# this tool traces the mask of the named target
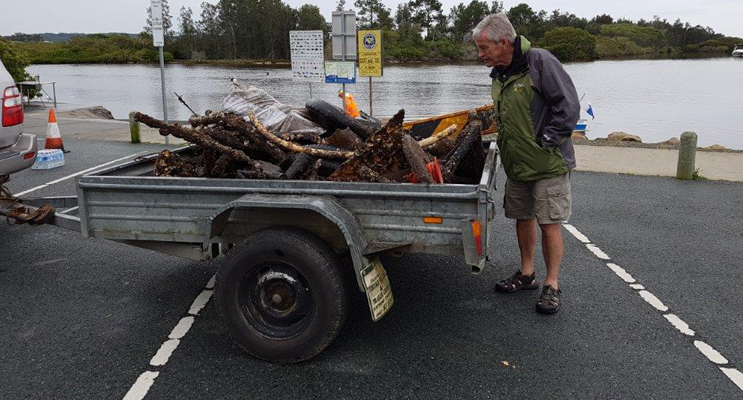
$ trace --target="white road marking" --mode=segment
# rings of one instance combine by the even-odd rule
[[[183,317],[170,333],[168,339],[164,342],[150,361],[150,366],[160,367],[166,364],[192,326],[195,321],[195,316],[201,311],[211,298],[213,291],[215,276],[213,276],[206,285],[206,289],[199,294],[192,304],[189,311],[189,316]],[[140,400],[144,398],[153,382],[154,378],[158,376],[159,372],[155,372],[147,371],[140,376],[129,391],[123,400]]]
[[[27,194],[61,182],[87,173],[112,164],[134,157],[149,153],[148,151],[144,151],[136,153],[114,160],[98,165],[94,167],[83,170],[78,172],[58,179],[41,185],[25,191],[15,194],[16,198]]]
[[[197,297],[194,301],[192,305],[189,310],[189,314],[196,316],[204,307],[210,299],[213,293],[213,290],[203,290]]]
[[[146,371],[139,376],[137,380],[124,397],[123,400],[142,400],[146,395],[154,382],[155,378],[157,378],[160,372]]]
[[[610,257],[605,253],[597,246],[594,244],[586,244],[586,247],[595,255],[600,259],[605,260],[610,260]]]
[[[727,364],[728,360],[724,357],[716,350],[706,343],[698,340],[693,343],[701,353],[705,355],[708,359],[714,363],[722,365]]]
[[[205,288],[206,289],[213,289],[215,284],[216,279],[216,275],[213,275],[206,285]]]
[[[182,339],[190,329],[194,323],[195,317],[191,316],[188,316],[181,319],[178,324],[174,327],[169,336],[169,339]]]
[[[172,354],[178,346],[181,340],[178,339],[170,339],[163,343],[157,353],[153,357],[150,362],[150,365],[155,366],[162,366],[166,364]]]
[[[729,368],[721,367],[722,372],[729,378],[742,390],[743,390],[743,373],[742,373],[738,370],[733,368]]]
[[[682,333],[689,336],[694,336],[695,332],[689,328],[689,325],[674,314],[665,314],[664,317],[675,327]]]
[[[590,242],[590,240],[573,226],[569,224],[563,224],[563,225],[568,232],[569,232],[580,241],[585,244],[591,243]]]
[[[637,290],[641,297],[647,302],[660,311],[665,312],[669,309],[663,302],[654,295],[645,289],[643,285],[635,283],[636,281],[626,270],[613,263],[607,263],[607,266],[626,282],[629,283],[631,288]],[[723,365],[728,364],[728,360],[720,353],[705,342],[697,340],[693,342],[696,348],[712,362],[719,365]],[[585,244],[590,251],[600,259],[605,260],[610,260],[610,257],[594,244],[574,227],[568,224],[563,224],[564,227],[580,241]],[[695,332],[689,327],[689,325],[674,314],[669,313],[663,315],[672,325],[682,333],[689,336],[694,336]],[[735,368],[730,368],[720,367],[720,369],[737,387],[743,391],[743,373]]]
[[[647,290],[642,290],[638,292],[641,297],[647,302],[658,310],[663,312],[668,311],[668,307],[663,304],[661,300]]]
[[[607,266],[617,275],[627,283],[635,283],[636,281],[630,274],[626,272],[623,268],[616,264],[612,263],[607,263]]]

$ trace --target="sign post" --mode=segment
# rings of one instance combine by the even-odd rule
[[[310,31],[289,31],[292,72],[293,81],[303,81],[309,83],[310,98],[312,98],[312,82],[324,82],[324,50],[323,31],[319,30],[314,30]]]
[[[163,111],[164,122],[167,124],[168,120],[166,100],[166,93],[164,67],[164,26],[162,8],[162,0],[151,0],[151,19],[152,29],[153,45],[159,48],[159,55],[162,93]],[[165,144],[169,145],[169,136],[165,135]]]
[[[373,116],[373,112],[372,77],[380,77],[383,75],[382,66],[382,30],[361,30],[358,32],[359,66],[359,77],[369,76],[369,97],[370,115]]]
[[[343,61],[356,59],[356,23],[355,12],[351,11],[332,11],[332,41],[333,59]],[[345,81],[341,80],[343,95],[343,112],[346,113],[346,98]],[[353,82],[348,83],[355,83],[355,63],[354,65]],[[326,82],[329,82],[327,77],[329,75],[326,70]],[[326,62],[326,67],[329,65]]]

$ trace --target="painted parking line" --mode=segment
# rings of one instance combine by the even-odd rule
[[[129,155],[83,170],[66,176],[49,182],[30,189],[19,193],[15,194],[16,198],[30,193],[47,187],[85,174],[99,169],[127,159],[132,158],[146,154],[151,153],[148,151],[144,151]]]
[[[623,268],[616,264],[608,261],[605,265],[634,290],[649,304],[659,311],[664,312],[663,316],[673,327],[686,336],[694,337],[696,333],[690,326],[675,314],[666,312],[670,309],[660,299],[649,291],[642,285]],[[694,340],[693,345],[709,360],[713,363],[719,366],[720,370],[743,392],[743,374],[737,369],[729,366],[729,361],[721,353],[705,342],[698,340]],[[563,227],[577,239],[586,246],[586,248],[598,258],[603,261],[612,260],[609,256],[575,227],[569,224],[563,224]]]
[[[150,367],[162,367],[166,365],[170,358],[193,325],[196,318],[212,297],[216,276],[212,276],[198,296],[194,300],[187,313],[176,325],[150,361]],[[159,375],[159,371],[148,370],[141,374],[137,380],[126,394],[123,400],[142,400],[147,394],[153,383],[155,378]]]

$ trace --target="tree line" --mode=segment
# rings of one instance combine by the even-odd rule
[[[625,56],[667,54],[680,55],[729,52],[735,44],[743,44],[743,39],[727,37],[708,27],[654,17],[650,20],[615,19],[606,13],[589,19],[559,10],[538,12],[524,2],[506,10],[501,1],[472,0],[468,3],[460,3],[446,12],[439,0],[413,0],[400,4],[393,10],[378,0],[357,0],[351,5],[344,0],[338,0],[337,10],[356,10],[359,29],[383,29],[383,55],[387,61],[415,61],[432,60],[449,61],[476,60],[477,53],[469,33],[482,18],[491,13],[505,12],[519,34],[524,35],[536,45],[550,50],[563,61],[584,60]],[[174,21],[167,0],[163,0],[166,32],[166,58],[202,62],[213,60],[288,60],[290,56],[288,34],[289,30],[322,30],[329,33],[330,27],[317,6],[308,4],[295,9],[280,0],[220,0],[213,4],[204,2],[196,15],[191,8],[182,7]],[[65,44],[39,43],[37,35],[16,34],[14,38],[25,43],[21,45],[33,63],[56,62],[151,62],[157,59],[151,41],[150,16],[148,10],[143,32],[137,37],[118,35],[98,35],[75,37]],[[329,41],[325,52],[330,53]]]

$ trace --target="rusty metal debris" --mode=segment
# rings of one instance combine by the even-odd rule
[[[5,216],[6,220],[9,225],[18,224],[28,224],[32,226],[37,226],[51,221],[55,213],[55,209],[48,204],[38,208],[25,206],[20,203],[19,199],[15,198],[6,187],[0,184],[0,215]]]
[[[480,138],[482,116],[472,112],[465,128],[458,135],[456,124],[418,142],[403,130],[404,109],[400,111],[380,129],[370,134],[366,126],[346,124],[326,133],[306,132],[285,133],[273,132],[266,128],[251,111],[245,118],[232,113],[207,111],[205,115],[190,117],[188,126],[177,124],[167,124],[143,113],[134,113],[135,120],[159,130],[161,135],[172,135],[195,145],[192,150],[181,155],[165,150],[159,154],[155,164],[155,175],[162,176],[229,178],[244,179],[291,179],[344,181],[351,182],[420,182],[429,184],[439,182],[477,182],[484,160]],[[441,174],[432,175],[431,164],[436,156],[441,162]]]

